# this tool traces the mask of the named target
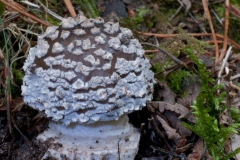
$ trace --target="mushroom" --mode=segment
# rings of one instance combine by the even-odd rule
[[[118,23],[106,22],[105,24],[103,18],[89,19],[81,15],[74,19],[70,18],[64,19],[59,27],[54,26],[48,28],[44,34],[38,37],[37,45],[31,49],[23,67],[25,74],[23,79],[22,92],[25,103],[33,108],[43,112],[52,120],[49,125],[50,128],[36,138],[41,142],[47,144],[48,150],[43,158],[52,157],[59,159],[91,159],[134,159],[138,149],[140,134],[132,125],[128,123],[128,118],[127,114],[140,109],[152,98],[154,75],[150,68],[149,60],[144,57],[144,51],[138,40],[133,38],[132,32],[129,29],[120,27]]]

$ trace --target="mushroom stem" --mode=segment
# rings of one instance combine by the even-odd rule
[[[48,156],[54,155],[54,158],[62,159],[61,154],[65,154],[68,158],[73,159],[82,159],[86,160],[95,159],[128,160],[134,159],[138,149],[140,134],[132,125],[128,123],[128,116],[124,115],[119,118],[116,122],[115,120],[106,122],[98,122],[91,124],[78,124],[76,123],[69,126],[62,125],[52,122],[49,125],[49,129],[36,138],[41,142],[46,143],[50,145],[48,149],[49,153],[45,154],[45,158],[52,158]]]

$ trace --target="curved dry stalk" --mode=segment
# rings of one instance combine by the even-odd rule
[[[150,33],[140,32],[136,32],[139,34],[147,36],[153,36],[153,35],[157,37],[158,38],[169,38],[178,36],[178,34],[160,34]],[[212,34],[210,33],[186,33],[194,37],[207,36],[212,36]],[[240,50],[240,45],[238,44],[234,41],[228,37],[227,38],[228,42],[235,48],[239,50]],[[222,39],[224,39],[224,36],[220,34],[215,34],[216,37]]]
[[[155,53],[160,51],[158,50],[145,50],[145,54],[150,53]]]
[[[214,41],[215,49],[215,63],[217,64],[219,57],[219,50],[217,40],[215,33],[215,32],[211,18],[211,17],[208,6],[207,0],[202,0],[203,7],[206,15],[206,17],[209,23],[210,29],[211,27],[212,36]]]
[[[76,17],[76,13],[72,4],[70,0],[64,0],[64,2],[71,16],[74,18]]]
[[[8,46],[6,42],[6,35],[4,30],[3,32],[3,38],[5,43],[6,51],[6,58],[4,70],[4,75],[6,80],[5,81],[6,88],[5,91],[7,99],[6,106],[7,104],[7,119],[8,123],[9,133],[12,134],[12,130],[11,113],[11,104],[12,100],[11,89],[10,79],[9,74],[10,76],[9,65],[9,59]],[[3,25],[1,17],[0,18],[0,23],[2,27],[3,29],[4,27],[4,25]]]
[[[240,20],[240,9],[239,9],[233,5],[230,4],[229,6],[224,6],[224,8],[228,10],[229,14],[230,13],[237,18],[239,18]]]
[[[40,3],[40,6],[35,4],[28,1],[20,1],[23,3],[26,5],[27,5],[38,10],[42,11],[43,10],[54,18],[60,21],[62,21],[63,17],[62,17],[59,15],[55,13],[49,9],[38,0],[38,3]]]
[[[217,64],[219,64],[222,60],[226,53],[227,45],[228,28],[229,24],[229,12],[226,8],[225,10],[225,14],[224,23],[224,36],[223,47],[219,58]],[[225,6],[228,7],[229,7],[229,0],[225,0]]]
[[[17,51],[15,55],[13,55],[13,56],[10,60],[10,67],[9,65],[10,73],[11,81],[14,85],[13,80],[12,66],[15,61],[20,59],[23,58],[27,58],[25,57],[29,54],[25,54],[24,56],[18,57],[19,54],[22,50],[21,49],[24,42],[28,44],[27,45],[26,53],[28,53],[31,46],[29,39],[23,34],[22,33],[20,29],[21,28],[18,28],[16,24],[11,24],[6,28],[5,29],[10,31],[14,36],[18,37],[19,41],[19,43],[18,44],[20,49]],[[27,33],[29,33],[28,31]]]
[[[160,51],[165,54],[175,62],[181,65],[184,65],[184,63],[171,54],[164,50],[158,46],[153,44],[144,42],[145,43],[141,43],[142,45],[146,45],[151,46],[156,48]]]
[[[7,2],[4,0],[0,0],[2,3],[16,11],[25,16],[45,26],[49,26],[49,24],[45,22],[33,15],[25,11],[26,10],[21,8],[25,8],[24,7],[17,3],[13,1],[9,2]]]

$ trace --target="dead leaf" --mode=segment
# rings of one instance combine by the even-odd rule
[[[13,105],[14,109],[13,107],[12,112],[16,111],[20,111],[24,105],[24,102],[22,98],[20,100],[19,98],[17,102],[17,100],[13,100]]]
[[[150,59],[150,63],[153,64],[157,64],[155,63],[159,64],[160,62],[160,64],[165,62],[168,57],[163,53],[159,51],[155,53],[153,58]]]
[[[192,153],[188,155],[188,160],[199,160],[199,154],[196,152],[192,152]]]
[[[13,98],[12,101],[11,107],[12,111],[20,111],[24,105],[23,99],[20,97],[15,97],[17,98]],[[4,111],[7,110],[6,104],[6,100],[3,98],[1,98],[0,101],[0,111]]]
[[[148,102],[146,105],[148,110],[149,111],[153,113],[156,111],[154,107],[150,104],[152,102]]]
[[[165,110],[169,110],[174,112],[180,115],[179,118],[184,118],[184,117],[188,119],[190,122],[194,122],[194,118],[195,119],[193,115],[188,113],[191,112],[187,108],[180,104],[176,103],[174,105],[166,102],[158,101],[153,101],[151,102],[150,102],[146,105],[151,105],[151,107],[154,107],[152,108],[159,110],[162,114]],[[189,116],[185,117],[186,115],[190,115]]]
[[[179,139],[176,144],[176,148],[179,148],[185,145],[186,145],[187,141],[187,139],[183,138],[181,139]]]
[[[104,0],[98,0],[97,5],[98,9],[102,14],[104,12],[106,8],[105,9],[105,4]]]
[[[231,151],[231,142],[230,138],[229,138],[225,140],[224,143],[224,150],[226,154],[230,153]]]
[[[36,123],[41,119],[45,117],[44,114],[44,112],[38,111],[38,113],[32,120],[32,121],[36,121]]]
[[[231,143],[231,150],[233,151],[239,147],[240,147],[240,135],[234,134],[230,137]],[[235,156],[237,160],[240,160],[240,153],[239,153]]]
[[[236,108],[239,108],[240,106],[240,97],[236,96],[235,98],[231,99],[231,103],[230,101],[231,105],[232,106]]]
[[[166,133],[168,137],[168,139],[175,140],[181,138],[181,137],[177,132],[176,134],[176,129],[173,128],[169,126],[167,122],[159,116],[158,115],[156,116],[158,120],[162,125],[162,126],[166,132]]]
[[[157,86],[158,87],[156,93],[157,93],[156,98],[156,100],[159,100],[173,104],[175,103],[175,99],[176,95],[170,88],[166,83],[167,82],[159,82]]]
[[[171,126],[172,127],[177,130],[177,131],[183,139],[184,138],[185,138],[192,135],[192,131],[188,129],[183,126],[181,121],[178,118],[176,114],[177,113],[175,113],[171,111],[165,111],[163,115],[164,115],[164,116],[167,120]]]
[[[240,60],[240,54],[231,54],[229,58],[230,63],[238,63]]]
[[[227,111],[227,109],[225,109],[224,112],[223,111],[219,117],[220,125],[228,125],[229,123],[229,117]]]
[[[177,153],[183,153],[187,151],[192,145],[194,143],[189,143],[186,145],[175,149],[176,154]]]
[[[204,63],[207,68],[213,68],[215,64],[214,65],[214,60],[211,56],[204,54],[203,54],[199,56],[199,59],[202,60],[200,61]]]
[[[185,78],[184,79],[182,85],[182,94],[186,94],[185,95],[183,98],[179,98],[177,101],[177,103],[179,103],[188,108],[192,105],[193,101],[196,100],[197,96],[199,95],[200,91],[201,84],[198,76],[192,77],[193,76],[189,76]]]
[[[195,145],[193,149],[192,154],[191,152],[188,156],[188,160],[201,160],[201,159],[205,152],[205,148],[203,140],[200,138],[199,139]]]

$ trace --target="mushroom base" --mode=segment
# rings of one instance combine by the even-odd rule
[[[137,153],[139,144],[140,134],[132,125],[128,123],[128,118],[126,114],[116,121],[98,122],[91,124],[71,124],[70,126],[66,126],[52,122],[49,125],[49,129],[44,132],[36,138],[41,142],[45,144],[49,147],[47,151],[42,159],[56,158],[60,160],[64,159],[79,160],[108,160],[133,160]]]

